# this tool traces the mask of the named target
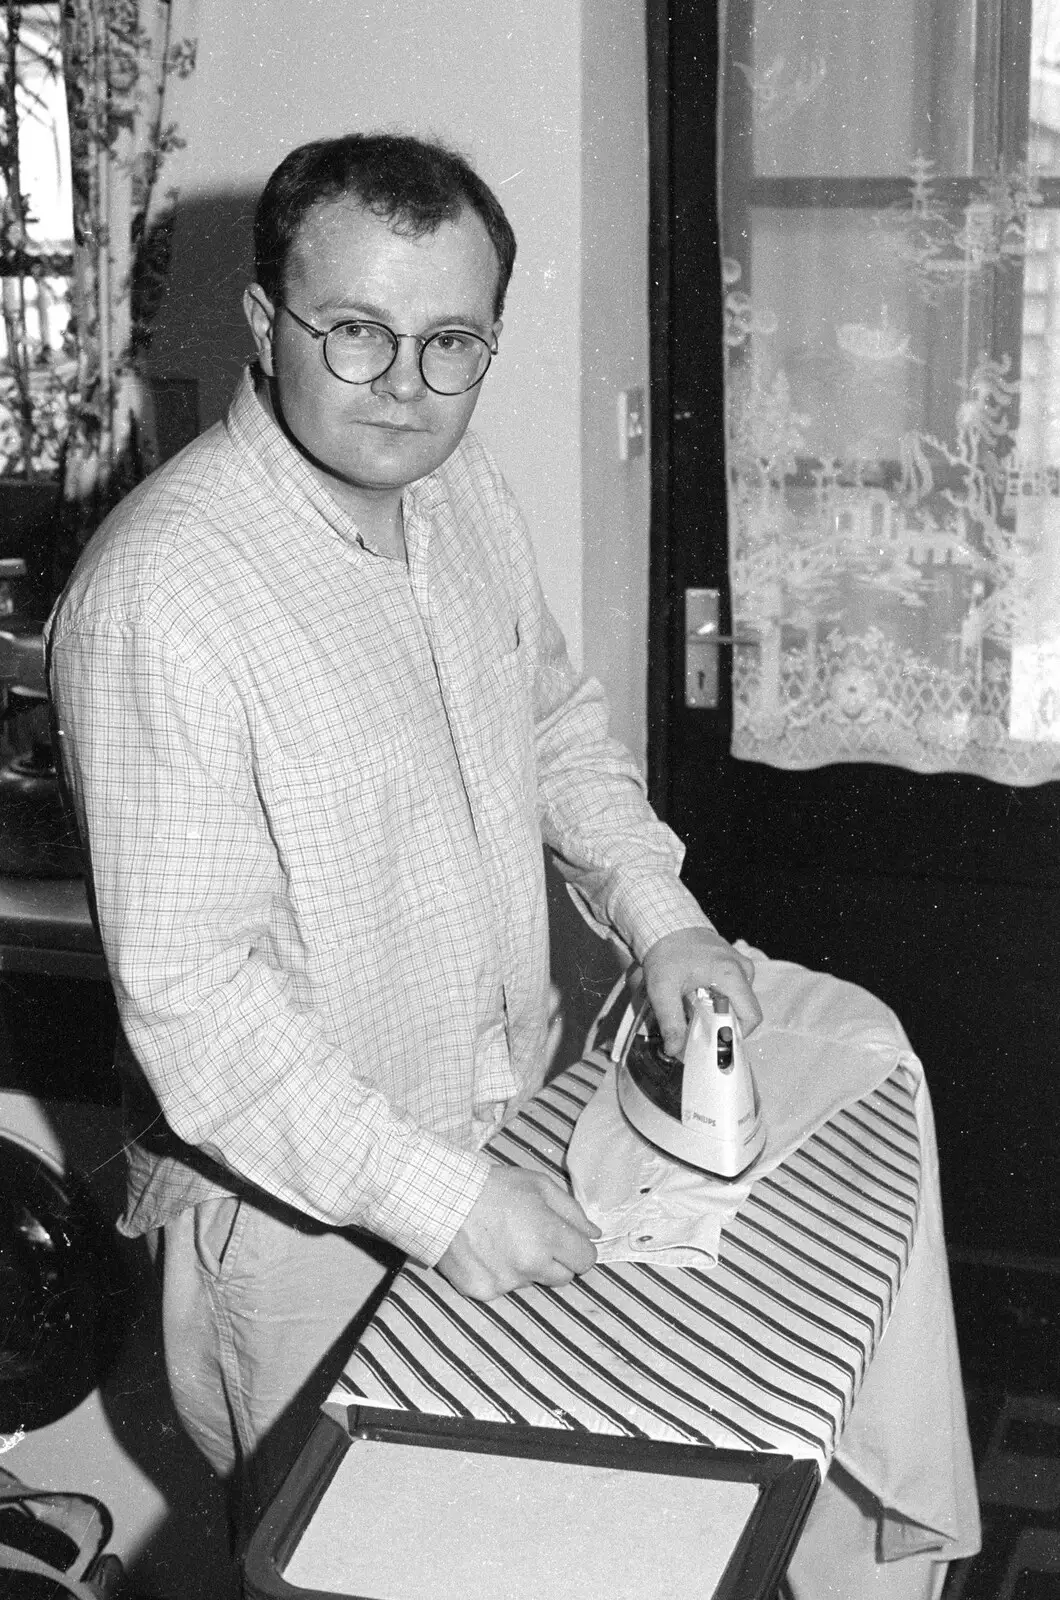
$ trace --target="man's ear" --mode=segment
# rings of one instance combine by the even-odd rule
[[[252,283],[245,291],[243,299],[244,312],[253,337],[258,362],[263,373],[269,377],[274,376],[272,336],[275,318],[275,308],[265,291],[256,283]]]

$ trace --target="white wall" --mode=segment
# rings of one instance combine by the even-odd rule
[[[604,679],[614,704],[615,729],[642,758],[645,741],[647,464],[618,462],[615,415],[618,388],[647,381],[645,40],[641,6],[586,0],[360,0],[240,0],[202,0],[196,98],[185,149],[165,174],[181,186],[182,214],[176,237],[170,291],[157,325],[151,365],[158,374],[197,376],[204,424],[221,414],[247,346],[238,300],[250,269],[250,217],[257,192],[280,158],[297,143],[358,128],[384,127],[441,137],[461,149],[502,197],[521,246],[499,354],[485,386],[474,424],[497,455],[529,518],[547,594],[577,660]]]
[[[604,683],[611,698],[614,730],[643,762],[646,742],[649,483],[649,454],[622,464],[617,457],[617,400],[619,391],[641,386],[648,399],[648,204],[646,47],[641,6],[625,5],[620,23],[615,6],[587,1],[583,7],[582,144],[581,454],[583,557],[583,665]]]

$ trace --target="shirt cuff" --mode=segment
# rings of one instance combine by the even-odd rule
[[[654,876],[649,880],[638,880],[613,892],[608,901],[608,923],[602,922],[585,897],[573,884],[566,885],[575,905],[594,931],[603,936],[617,935],[628,948],[637,962],[641,962],[649,949],[665,935],[688,928],[696,927],[714,930],[714,926],[690,891],[676,878]]]
[[[403,1155],[400,1179],[387,1183],[360,1222],[373,1232],[393,1243],[416,1263],[432,1267],[443,1256],[471,1212],[484,1187],[492,1165],[483,1153],[463,1150],[422,1129],[411,1133]]]

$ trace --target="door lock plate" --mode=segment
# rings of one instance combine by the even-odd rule
[[[717,709],[719,702],[719,646],[730,645],[736,648],[758,648],[759,642],[756,638],[725,635],[719,632],[720,590],[713,588],[685,588],[685,706],[697,709]]]
[[[685,593],[685,704],[688,708],[717,709],[719,701],[719,635],[720,591],[712,588],[686,588]]]

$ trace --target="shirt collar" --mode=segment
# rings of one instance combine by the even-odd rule
[[[342,508],[308,465],[263,404],[257,388],[261,370],[252,361],[245,368],[225,420],[227,431],[237,447],[254,458],[270,480],[282,500],[296,510],[298,501],[308,502],[343,542],[364,545],[354,520]],[[445,497],[445,488],[437,471],[407,485],[404,494],[407,512],[428,516]]]

